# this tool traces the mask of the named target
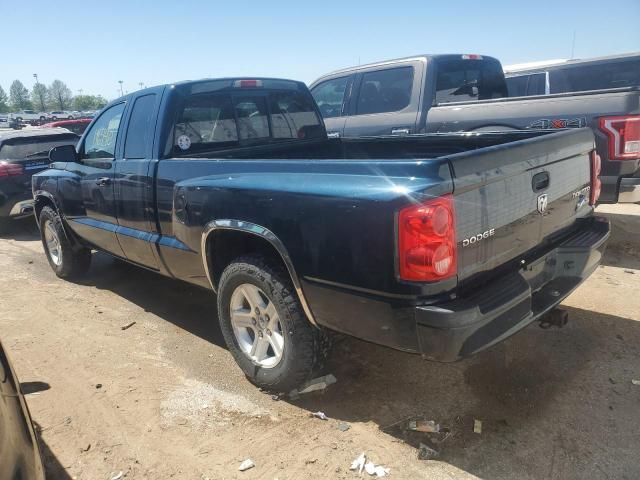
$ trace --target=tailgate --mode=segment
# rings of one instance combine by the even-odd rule
[[[571,228],[576,219],[590,214],[593,208],[589,206],[590,164],[589,155],[594,146],[594,136],[588,128],[556,133],[459,154],[449,157],[454,175],[454,192],[457,224],[458,264],[458,279],[463,281],[473,275],[489,271],[520,257],[554,235]]]

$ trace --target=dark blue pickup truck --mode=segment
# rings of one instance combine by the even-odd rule
[[[439,361],[453,361],[482,350],[515,333],[557,305],[598,266],[609,232],[608,222],[592,215],[600,191],[599,162],[591,130],[454,133],[342,139],[328,139],[320,114],[308,89],[301,82],[273,79],[218,79],[187,82],[141,90],[112,102],[93,121],[76,147],[56,147],[50,152],[51,168],[32,177],[35,211],[49,263],[58,276],[66,278],[82,274],[89,268],[92,250],[100,250],[156,272],[207,288],[217,293],[218,319],[229,349],[247,376],[259,386],[276,391],[288,391],[307,379],[328,352],[330,329]]]

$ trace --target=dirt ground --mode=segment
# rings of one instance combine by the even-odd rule
[[[217,324],[214,296],[205,290],[167,279],[97,254],[88,278],[76,284],[57,279],[48,267],[32,221],[21,222],[0,241],[0,334],[26,391],[32,415],[40,430],[49,479],[110,479],[121,472],[126,479],[345,479],[359,477],[348,469],[353,458],[365,451],[374,462],[389,467],[392,479],[640,479],[640,386],[631,383],[640,377],[640,205],[601,208],[612,220],[615,229],[603,266],[563,304],[571,316],[567,327],[542,330],[536,323],[488,352],[455,364],[432,364],[413,356],[345,337],[337,344],[328,369],[339,381],[324,392],[305,395],[296,400],[275,400],[247,382],[226,350]],[[433,420],[450,429],[448,434],[407,433],[404,427],[410,416]],[[436,460],[418,460],[416,448],[422,441],[441,452]],[[240,462],[251,457],[257,466],[246,472],[238,472]],[[318,409],[327,414],[327,422],[309,416]],[[482,421],[482,433],[473,433],[474,418]],[[345,422],[350,428],[344,432],[337,427]]]

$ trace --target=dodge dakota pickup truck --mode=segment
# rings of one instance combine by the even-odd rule
[[[512,129],[558,129],[591,127],[595,135],[597,150],[602,159],[602,188],[601,203],[640,202],[640,88],[635,85],[577,93],[572,92],[523,97],[510,97],[500,61],[487,56],[470,55],[422,55],[344,69],[324,76],[314,82],[310,87],[323,115],[330,136],[356,136],[465,131],[496,131]]]
[[[276,79],[235,78],[192,81],[141,90],[111,102],[91,123],[76,147],[56,147],[50,151],[51,167],[32,178],[35,212],[49,264],[60,278],[79,276],[89,268],[93,250],[100,250],[145,268],[212,290],[217,294],[217,311],[203,322],[218,321],[230,352],[249,379],[265,389],[286,392],[307,380],[329,352],[331,330],[440,361],[453,361],[480,351],[512,335],[556,306],[598,266],[609,232],[609,222],[592,215],[600,190],[600,163],[589,128],[554,133],[540,130],[346,139],[328,139],[317,105],[303,82]]]

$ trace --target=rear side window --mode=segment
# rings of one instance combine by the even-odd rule
[[[312,94],[319,108],[323,118],[329,118],[341,116],[349,77],[348,76],[326,81],[318,85],[312,90]]]
[[[137,98],[134,104],[127,131],[125,143],[124,158],[131,159],[138,159],[145,158],[146,154],[146,146],[151,142],[155,124],[153,121],[155,110],[155,106],[156,94],[151,94]]]
[[[272,91],[265,94],[259,93],[205,93],[192,95],[186,98],[184,106],[179,108],[174,130],[172,151],[174,155],[189,155],[236,147],[264,144],[291,139],[318,138],[323,135],[321,121],[316,112],[312,98],[297,91]]]
[[[636,86],[640,85],[640,58],[630,60],[610,62],[590,65],[586,64],[550,70],[550,87],[551,93],[562,93],[606,89]]]
[[[408,106],[410,102],[414,73],[413,67],[405,67],[369,72],[363,75],[358,97],[356,110],[356,114],[369,114],[391,112],[399,111]]]
[[[502,69],[499,62],[484,59],[480,60],[472,59],[437,59],[436,64],[437,73],[435,103],[445,103],[500,98],[508,96],[506,83]]]

